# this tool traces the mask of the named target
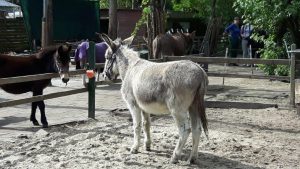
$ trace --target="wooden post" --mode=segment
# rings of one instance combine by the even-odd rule
[[[291,49],[292,53],[291,51],[290,66],[290,105],[291,107],[295,107],[295,53],[293,52],[296,48],[296,45],[294,44],[291,45]]]
[[[91,78],[89,78],[88,89],[88,117],[94,119],[95,117],[95,77]],[[89,42],[88,56],[90,57],[88,58],[89,64],[89,68],[90,70],[94,70],[95,68],[95,43],[93,42]]]
[[[224,73],[227,73],[227,68],[228,64],[226,63],[224,64],[225,70],[224,68]],[[222,77],[222,85],[224,88],[225,81],[225,77]],[[226,48],[225,57],[226,58],[228,58],[228,48]]]
[[[248,52],[250,56],[250,59],[253,59],[252,52],[252,47],[253,46],[249,45],[249,49]],[[251,73],[253,76],[253,70],[254,66],[255,65],[251,64]]]
[[[43,10],[42,25],[41,40],[41,44],[42,48],[46,47],[47,45],[47,24],[46,20],[48,12],[47,14],[47,12],[48,0],[43,0]]]
[[[53,44],[53,9],[53,5],[52,0],[43,0],[43,12],[42,23],[41,44],[42,48],[44,48],[48,46]]]
[[[48,15],[47,13],[47,37],[48,35],[47,40],[47,44],[48,46],[53,45],[53,0],[48,0],[47,11]]]

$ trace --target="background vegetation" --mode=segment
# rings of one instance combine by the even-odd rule
[[[248,22],[255,26],[255,30],[264,30],[268,36],[264,37],[254,34],[252,37],[256,40],[264,42],[264,49],[261,50],[262,53],[261,58],[267,59],[288,58],[284,44],[284,40],[289,44],[295,43],[298,48],[300,47],[300,0],[271,0],[273,1],[265,0],[216,0],[215,11],[216,17],[222,17],[222,29],[231,22],[234,16],[240,16],[244,22]],[[204,18],[208,22],[211,16],[212,7],[211,4],[213,0],[164,0],[166,10],[180,11],[185,12],[192,12],[196,16]],[[118,0],[118,4],[119,8],[131,8],[134,6],[144,10],[144,18],[140,21],[139,25],[145,23],[147,14],[150,12],[149,5],[152,0]],[[288,75],[288,67],[280,65],[278,66],[274,66],[260,65],[260,68],[268,74]],[[101,0],[100,3],[102,8],[108,8],[109,0]]]

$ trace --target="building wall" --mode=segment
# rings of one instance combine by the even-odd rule
[[[133,32],[137,22],[138,22],[141,17],[141,10],[136,10],[122,9],[118,9],[117,15],[118,23],[118,37],[120,37],[123,39],[128,37],[132,35],[130,34]],[[108,17],[109,19],[108,13],[108,9],[101,9],[100,12],[100,25],[101,33],[107,33],[108,31]],[[142,28],[138,33],[138,36],[143,36],[145,32],[145,29]]]

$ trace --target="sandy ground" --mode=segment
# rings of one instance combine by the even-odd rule
[[[279,108],[270,107],[265,109],[233,108],[207,108],[207,114],[209,121],[209,141],[202,134],[199,147],[199,157],[196,164],[191,165],[186,162],[191,149],[191,136],[184,148],[182,158],[178,164],[170,164],[169,161],[178,138],[178,133],[171,116],[153,116],[151,129],[152,135],[152,149],[149,153],[141,147],[138,154],[130,154],[129,149],[133,142],[132,123],[128,112],[119,92],[120,84],[115,84],[98,87],[96,91],[96,119],[87,119],[87,93],[78,94],[44,101],[46,105],[46,113],[50,127],[46,130],[39,127],[33,127],[29,120],[30,104],[0,109],[0,168],[26,168],[30,169],[39,168],[163,168],[177,169],[204,168],[237,168],[241,169],[248,168],[300,168],[300,119],[295,110],[286,108],[288,102],[289,84],[277,81],[245,79],[226,78],[224,87],[222,83],[222,78],[209,77],[210,84],[206,99],[210,101],[254,102],[268,104],[278,104]],[[80,78],[74,77],[66,87],[57,79],[53,79],[54,87],[48,87],[44,93],[62,91],[82,87]],[[30,93],[19,95],[11,95],[0,90],[0,101],[32,96]],[[233,67],[230,71],[249,73],[249,68]],[[210,66],[210,71],[224,71],[222,66]]]

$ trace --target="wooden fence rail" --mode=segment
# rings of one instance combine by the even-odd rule
[[[0,78],[0,85],[16,83],[32,81],[47,79],[58,77],[59,77],[59,74],[57,73],[47,73],[43,74],[40,74],[24,76],[11,77],[7,78]],[[71,76],[76,75],[82,74],[85,73],[85,70],[81,69],[82,70],[70,71],[69,73]]]
[[[279,65],[288,65],[290,64],[290,60],[288,59],[270,59],[266,60],[262,59],[257,59],[235,58],[214,57],[202,57],[196,56],[192,55],[194,56],[165,56],[165,61],[169,61],[186,60],[190,60],[195,62],[208,63],[227,63],[246,64],[260,64]],[[298,62],[297,60],[297,64],[300,64],[300,59]]]
[[[16,100],[12,100],[3,102],[0,102],[0,108],[4,107],[15,106],[17,105],[29,103],[44,100],[51,99],[66,96],[76,94],[86,92],[88,91],[87,88],[79,88],[81,89],[77,89],[66,91],[60,92],[47,94],[45,95],[41,95],[25,98]]]
[[[291,45],[291,58],[289,59],[268,59],[268,60],[252,58],[243,58],[211,57],[187,56],[164,56],[164,61],[188,60],[190,60],[194,62],[203,63],[226,63],[247,64],[258,64],[279,65],[290,65],[290,72],[291,72],[289,77],[281,76],[266,76],[260,75],[244,74],[240,74],[218,73],[208,73],[208,76],[223,77],[243,78],[264,79],[288,80],[290,81],[290,105],[291,107],[295,107],[295,77],[296,79],[295,72],[295,67],[299,65],[300,64],[300,60],[295,60],[295,49],[295,45]]]

